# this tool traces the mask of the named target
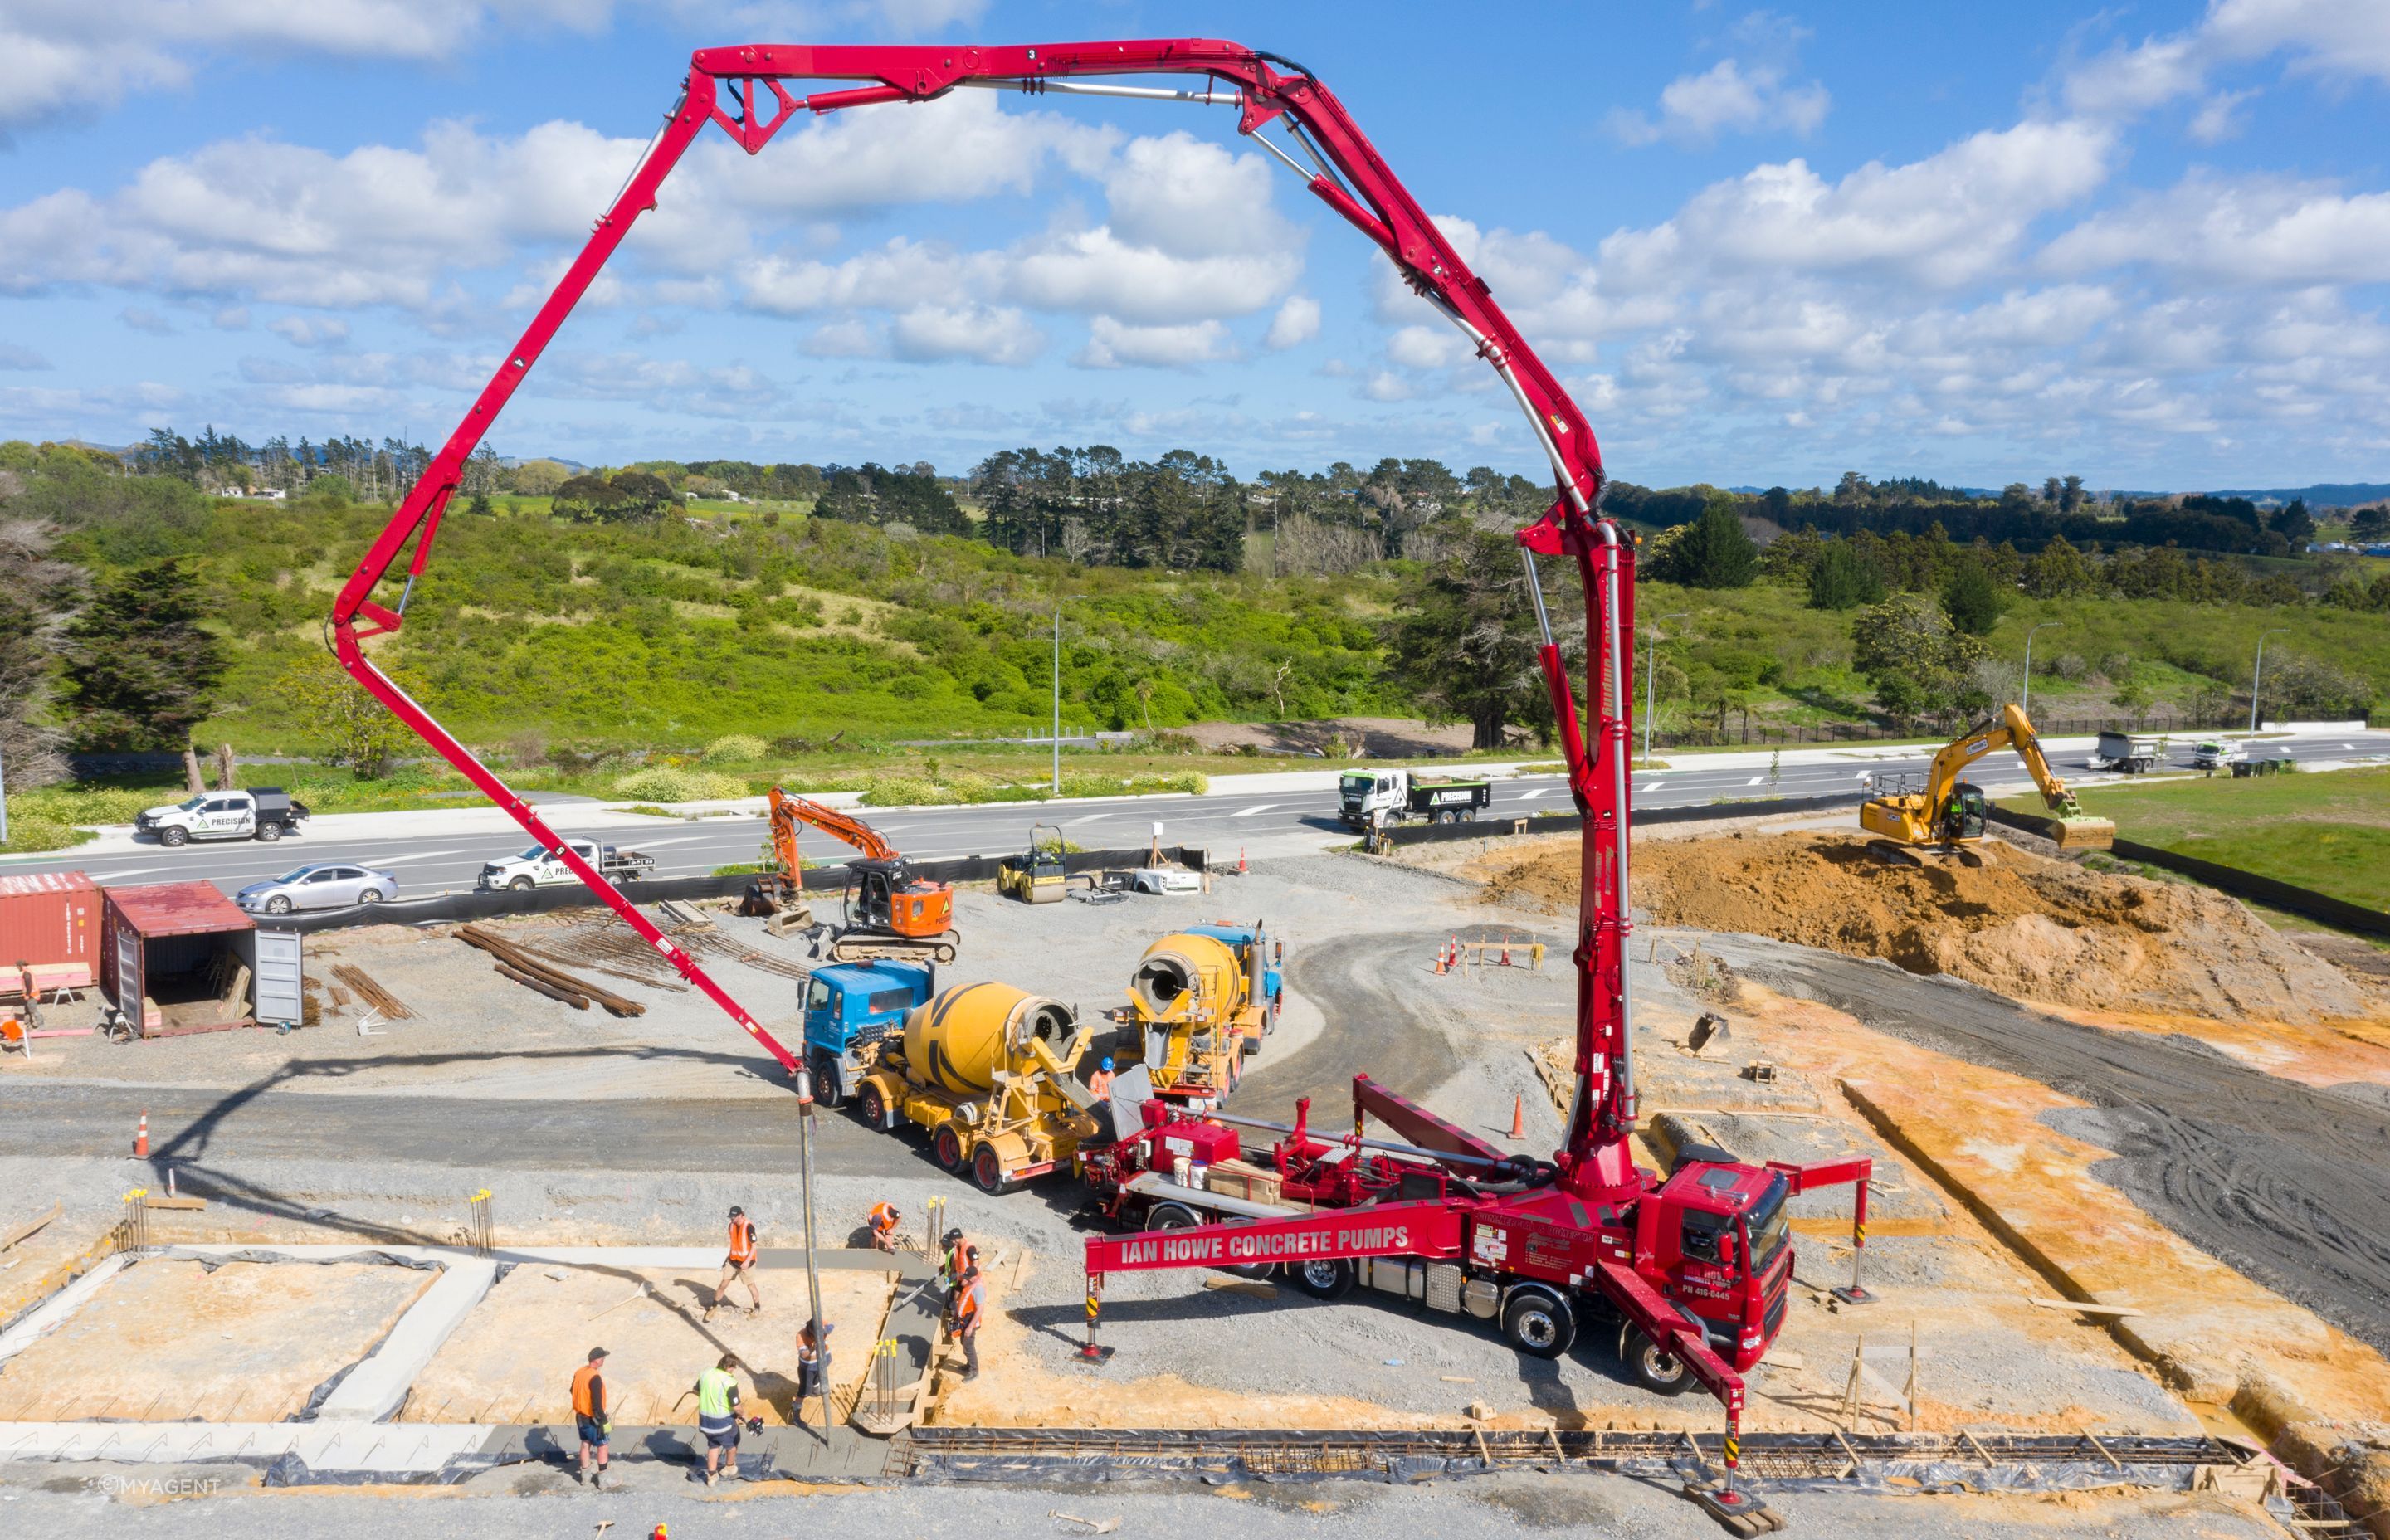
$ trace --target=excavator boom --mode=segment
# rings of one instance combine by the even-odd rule
[[[1909,845],[1966,843],[1981,838],[1982,793],[1960,778],[1970,764],[2001,749],[2011,749],[2023,762],[2058,826],[2057,844],[2065,849],[2106,849],[2114,845],[2114,823],[2086,815],[2073,792],[2052,769],[2023,707],[2010,702],[1997,720],[1980,723],[1942,748],[1932,762],[1921,791],[1888,791],[1863,805],[1861,818],[1864,828]],[[1955,825],[1953,810],[1972,807],[1972,823]]]
[[[769,794],[775,849],[789,875],[793,879],[800,869],[796,864],[795,824],[802,823],[829,834],[860,852],[866,858],[880,861],[899,861],[903,857],[888,841],[860,818],[775,787]]]

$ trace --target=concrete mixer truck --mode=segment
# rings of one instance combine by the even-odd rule
[[[993,1195],[1021,1182],[1069,1165],[1081,1142],[1097,1137],[1097,1099],[1073,1072],[1096,1033],[1076,1023],[1073,1010],[1056,1001],[993,982],[950,987],[909,1013],[900,1040],[884,1042],[876,1063],[862,1074],[854,1097],[863,1122],[886,1131],[905,1122],[927,1131],[933,1158],[948,1170],[965,1173]]]
[[[1262,1039],[1275,1023],[1279,999],[1279,969],[1272,943],[1262,926],[1220,922],[1162,937],[1150,945],[1134,970],[1127,993],[1129,1005],[1114,1019],[1133,1032],[1133,1050],[1145,1065],[1154,1094],[1167,1100],[1216,1102],[1227,1097],[1241,1077],[1243,1059],[1260,1051]]]

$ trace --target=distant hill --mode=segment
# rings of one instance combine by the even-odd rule
[[[2212,492],[2210,495],[2229,497],[2244,497],[2261,506],[2282,505],[2303,497],[2311,509],[2354,507],[2390,497],[2390,483],[2319,483],[2303,488],[2252,490],[2229,490]]]

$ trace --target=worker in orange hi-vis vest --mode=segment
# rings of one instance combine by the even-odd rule
[[[750,1314],[760,1314],[763,1305],[753,1274],[758,1253],[756,1227],[739,1205],[730,1208],[728,1217],[728,1248],[713,1300],[700,1319],[708,1321],[726,1301],[734,1282],[744,1282],[751,1298]]]
[[[977,1248],[970,1248],[966,1254],[965,1269],[956,1293],[954,1331],[963,1344],[966,1364],[963,1380],[974,1380],[980,1372],[976,1341],[984,1312],[984,1281],[979,1268]]]
[[[609,1354],[603,1347],[589,1349],[585,1364],[573,1374],[571,1384],[571,1397],[579,1444],[576,1480],[605,1489],[610,1434],[610,1398],[602,1374]],[[595,1457],[595,1471],[591,1470],[593,1450]]]
[[[1109,1097],[1115,1076],[1112,1059],[1105,1056],[1098,1069],[1089,1075],[1086,1082],[1089,1092],[1099,1099]]]
[[[899,1211],[892,1203],[882,1200],[874,1204],[868,1214],[868,1225],[871,1241],[875,1249],[884,1251],[893,1251],[896,1248],[896,1228],[901,1217]]]

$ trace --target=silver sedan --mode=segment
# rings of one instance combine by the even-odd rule
[[[386,870],[337,863],[309,863],[280,876],[242,889],[234,901],[246,912],[279,915],[301,909],[328,909],[376,904],[396,897],[399,889],[395,875]]]

